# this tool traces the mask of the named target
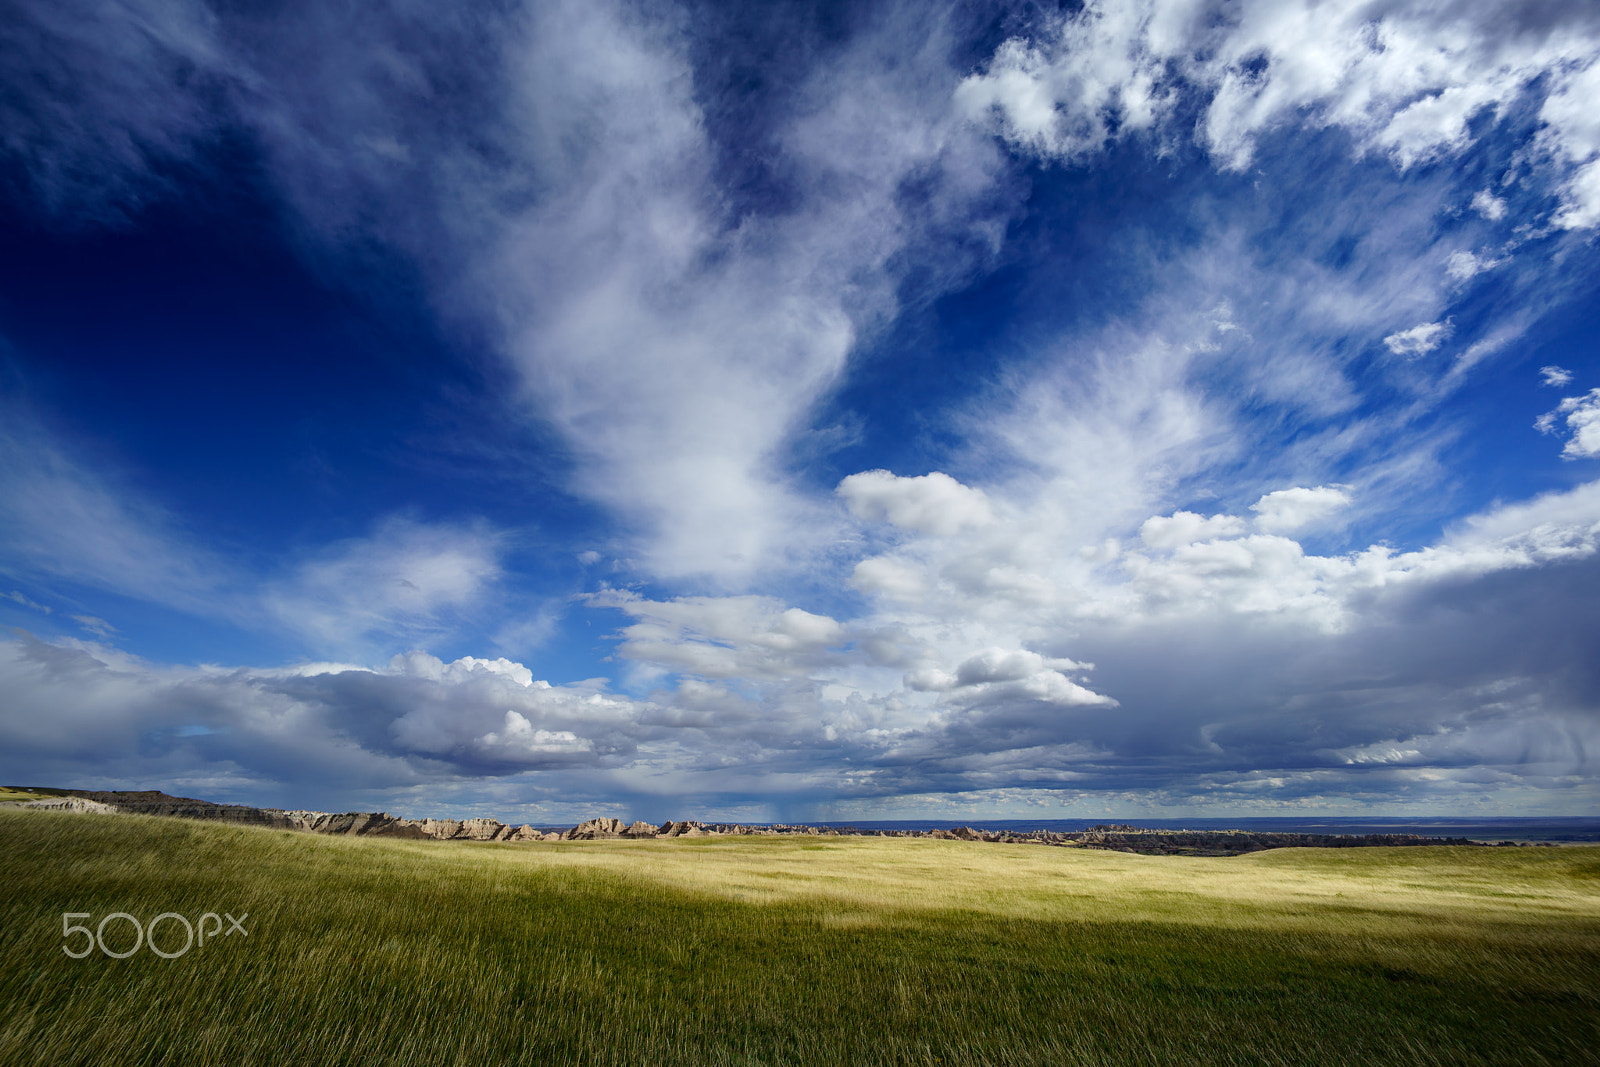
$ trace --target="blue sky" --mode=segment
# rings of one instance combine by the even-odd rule
[[[583,817],[837,818],[1346,814],[1583,814],[1596,810],[1600,715],[1600,270],[1600,15],[1589,5],[1110,1],[1080,5],[356,4],[310,11],[173,0],[28,3],[0,43],[0,772],[9,782],[166,790],[241,802],[558,821]]]

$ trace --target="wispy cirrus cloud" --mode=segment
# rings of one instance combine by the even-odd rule
[[[351,32],[349,11],[215,13],[196,5],[148,3],[105,23],[35,4],[15,46],[31,64],[80,85],[78,106],[67,107],[44,81],[14,103],[32,134],[7,146],[53,196],[116,202],[159,187],[158,166],[196,161],[209,137],[241,129],[260,146],[281,196],[296,210],[309,257],[335,263],[395,246],[413,257],[430,280],[436,305],[472,335],[486,338],[521,377],[527,411],[558,429],[577,462],[572,489],[615,510],[638,535],[637,553],[659,574],[745,580],[760,567],[811,553],[790,532],[825,515],[783,475],[783,449],[840,374],[857,339],[893,315],[908,250],[938,245],[946,267],[918,282],[936,293],[992,251],[1014,196],[997,177],[1004,160],[992,140],[953,117],[938,82],[948,74],[948,17],[889,7],[863,17],[855,37],[772,101],[776,122],[758,131],[713,129],[707,117],[727,90],[698,78],[684,19],[622,3],[548,5],[475,17],[378,6]],[[781,192],[765,203],[732,201],[716,187],[746,153],[719,139],[752,135],[782,161]],[[891,44],[905,60],[888,68],[876,61]]]
[[[200,613],[228,580],[226,565],[181,524],[178,518],[129,484],[129,479],[109,475],[106,462],[91,462],[49,428],[22,401],[8,398],[3,401],[3,427],[0,431],[0,549],[10,567],[38,577],[68,581],[117,592]]]
[[[287,547],[263,568],[215,549],[130,478],[108,475],[109,462],[86,459],[87,447],[46,426],[22,400],[5,401],[5,430],[0,435],[0,546],[7,568],[41,583],[93,589],[232,624],[246,630],[288,633],[314,655],[387,656],[394,642],[414,643],[447,638],[465,627],[464,612],[487,607],[501,571],[505,534],[483,523],[430,523],[402,516],[382,518],[370,534],[312,550]],[[70,617],[95,636],[108,640],[117,628],[100,617],[79,612]],[[10,600],[48,613],[50,609],[15,591]]]
[[[310,558],[297,563],[287,578],[267,584],[261,595],[262,602],[284,627],[301,634],[318,652],[356,654],[400,642],[411,647],[448,637],[460,628],[463,613],[482,606],[501,573],[502,536],[485,525],[428,524],[401,517],[390,517],[368,536],[324,547]]]

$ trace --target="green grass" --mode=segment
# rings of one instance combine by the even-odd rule
[[[31,801],[46,799],[55,796],[65,795],[64,791],[50,789],[0,786],[0,803],[23,803]]]
[[[0,810],[0,1005],[0,1064],[629,1064],[1594,1063],[1600,1043],[1600,848],[1282,850],[1219,860],[926,840],[749,838],[494,845],[337,838],[173,820]],[[215,939],[181,958],[69,959],[61,951],[62,912],[110,913],[249,913],[247,938]],[[182,943],[179,930],[162,928],[165,948]]]

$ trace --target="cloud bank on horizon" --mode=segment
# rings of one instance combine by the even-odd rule
[[[159,788],[258,803],[437,811],[466,805],[534,822],[588,816],[790,818],[1305,812],[1577,814],[1600,797],[1600,365],[1596,241],[1600,226],[1600,11],[1589,4],[1094,0],[1055,14],[1027,5],[553,3],[466,8],[381,1],[279,12],[186,0],[23,0],[0,40],[0,219],[17,254],[0,283],[0,773],[20,782]]]

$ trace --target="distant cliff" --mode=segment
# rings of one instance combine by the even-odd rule
[[[491,818],[414,820],[373,812],[336,813],[251,807],[170,796],[158,791],[119,792],[11,787],[7,793],[35,795],[38,799],[13,801],[16,807],[89,813],[157,815],[226,822],[313,833],[443,840],[534,842],[722,836],[890,836],[1058,846],[1163,855],[1231,855],[1282,847],[1482,846],[1481,841],[1402,834],[1339,835],[1226,830],[1187,831],[1149,830],[1127,825],[1102,825],[1083,831],[987,831],[979,829],[866,831],[801,825],[756,825],[671,821],[656,826],[641,821],[628,825],[615,818],[594,818],[566,831],[541,830],[528,825],[510,826]]]
[[[317,833],[446,840],[528,840],[559,839],[558,834],[547,834],[528,826],[510,827],[493,819],[443,820],[410,820],[383,813],[360,812],[342,813],[250,807],[173,796],[157,791],[108,791],[32,789],[41,799],[19,803],[24,808],[123,814],[155,815],[216,821]]]

